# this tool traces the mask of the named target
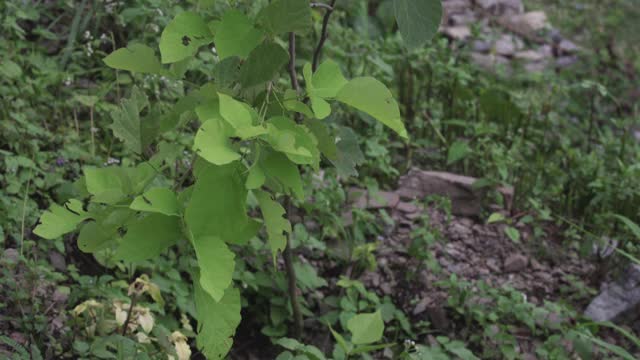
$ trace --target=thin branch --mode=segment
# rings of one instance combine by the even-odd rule
[[[289,55],[290,59],[289,64],[289,73],[291,80],[291,84],[293,88],[296,92],[300,92],[300,87],[298,82],[296,70],[295,66],[296,58],[296,44],[295,33],[291,32],[289,35]]]
[[[288,291],[294,319],[294,328],[293,337],[299,340],[302,338],[303,332],[303,319],[298,298],[298,293],[295,269],[293,263],[293,257],[291,248],[290,237],[289,237],[286,248],[284,249],[283,254],[285,265],[285,270],[287,274],[288,286]]]
[[[324,17],[322,25],[321,36],[317,46],[314,53],[312,67],[314,73],[318,66],[321,56],[322,50],[327,39],[328,35],[328,25],[330,17],[333,12],[335,8],[335,4],[337,0],[331,0],[331,3],[325,7],[327,9]]]
[[[331,5],[323,3],[311,2],[313,3],[310,3],[311,8],[323,8],[328,10],[333,11],[333,7]]]

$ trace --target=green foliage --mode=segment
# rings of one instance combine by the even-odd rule
[[[378,341],[382,338],[384,326],[380,311],[369,314],[359,314],[351,318],[348,322],[347,326],[353,335],[351,341],[355,344],[359,345],[362,344],[370,344]]]
[[[405,41],[409,47],[416,48],[423,45],[435,35],[439,27],[443,11],[441,1],[437,0],[393,0],[395,15],[400,31]]]

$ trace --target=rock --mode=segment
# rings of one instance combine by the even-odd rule
[[[558,49],[559,55],[570,55],[575,53],[579,51],[579,47],[574,43],[568,40],[564,39],[560,41],[558,45]]]
[[[528,258],[521,254],[514,253],[508,256],[504,263],[503,268],[505,272],[510,273],[520,272],[526,268],[528,264]]]
[[[495,72],[499,69],[503,69],[508,75],[511,71],[510,63],[508,59],[502,56],[496,55],[487,55],[476,53],[471,53],[471,60],[477,65],[487,71]]]
[[[440,331],[446,331],[449,327],[449,320],[447,316],[446,310],[441,306],[434,305],[432,306],[428,306],[426,309],[428,315],[432,326],[436,329]]]
[[[563,56],[556,59],[556,66],[560,68],[565,68],[574,65],[578,60],[579,59],[575,56]]]
[[[515,55],[514,57],[519,60],[523,60],[531,62],[539,62],[549,57],[542,51],[530,50],[525,50],[523,51],[518,51]]]
[[[472,49],[474,52],[483,53],[489,53],[491,49],[491,43],[481,40],[475,40],[472,45]]]
[[[471,36],[471,31],[469,27],[467,26],[451,26],[453,27],[449,27],[445,28],[443,32],[445,35],[453,40],[455,40],[459,41],[464,40]]]
[[[528,12],[520,15],[504,17],[501,22],[505,25],[507,25],[510,30],[529,39],[537,39],[540,31],[550,26],[545,12],[541,11],[534,11],[532,12]]]
[[[600,294],[592,300],[585,311],[584,315],[592,320],[600,322],[607,321],[613,321],[618,322],[624,319],[632,321],[638,318],[638,312],[636,311],[640,305],[640,265],[632,264],[627,270],[619,281],[610,284],[606,284]]]
[[[502,35],[496,42],[494,46],[497,54],[509,57],[513,56],[517,50],[521,49],[523,45],[521,40],[515,37],[508,35]]]
[[[412,313],[414,315],[418,315],[424,313],[427,309],[428,305],[429,307],[430,299],[428,298],[424,298],[416,305]]]
[[[365,209],[395,208],[398,204],[400,200],[398,194],[394,193],[394,192],[378,191],[374,193],[369,193],[368,191],[354,188],[350,190],[348,196],[350,201],[354,202],[354,207]]]
[[[475,14],[475,13],[470,10],[464,11],[466,12],[451,15],[448,22],[452,26],[469,26],[470,24],[477,23],[478,19]]]
[[[412,203],[408,202],[404,202],[400,201],[396,207],[396,209],[404,213],[415,213],[419,211],[420,210],[418,206]]]
[[[397,193],[403,200],[409,200],[422,199],[430,195],[437,195],[447,197],[452,201],[452,212],[454,215],[467,216],[479,216],[481,209],[481,198],[483,195],[482,191],[473,189],[473,184],[477,179],[470,177],[445,172],[425,171],[414,168],[409,171],[405,176],[401,177]],[[512,198],[512,190],[510,195],[509,189],[500,190],[506,198],[508,197]]]
[[[12,264],[12,265],[17,263],[20,256],[19,257],[19,253],[16,249],[10,248],[6,249],[5,249],[0,257],[0,261],[8,264]]]
[[[454,14],[458,14],[466,11],[471,8],[471,4],[470,0],[451,0],[447,1],[444,1],[442,5],[443,5],[443,11],[445,15],[444,17],[447,18]]]
[[[55,251],[51,251],[50,253],[49,251],[49,260],[53,268],[57,271],[61,272],[66,271],[67,267],[65,259],[61,254]]]
[[[510,15],[519,14],[524,12],[524,6],[521,0],[476,0],[476,4],[483,10],[493,15]]]

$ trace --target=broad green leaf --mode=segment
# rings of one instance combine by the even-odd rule
[[[220,114],[235,130],[234,135],[244,140],[258,136],[266,133],[268,131],[264,127],[253,124],[253,117],[249,106],[246,104],[236,100],[229,96],[222,93],[218,93],[219,98]]]
[[[167,188],[153,188],[141,195],[136,197],[129,207],[132,209],[138,211],[150,212],[163,214],[169,216],[179,216],[180,212],[180,207],[175,193],[171,190]]]
[[[193,149],[199,156],[212,163],[218,165],[225,165],[241,158],[240,154],[235,151],[232,146],[229,138],[233,135],[233,131],[228,124],[219,119],[211,119],[202,124],[195,137]]]
[[[416,48],[421,46],[430,40],[436,34],[440,24],[443,11],[442,7],[441,0],[394,0],[394,10],[399,29],[406,44],[411,48]]]
[[[85,167],[84,172],[87,191],[92,195],[92,201],[100,203],[111,204],[115,204],[123,200],[131,190],[131,184],[124,169],[120,167],[111,167],[101,168]]]
[[[76,229],[77,225],[88,218],[90,216],[83,210],[83,206],[81,202],[75,199],[71,199],[61,206],[56,204],[52,204],[49,209],[41,215],[38,226],[34,230],[35,234],[46,239],[54,239],[59,237]]]
[[[388,88],[381,82],[371,77],[361,77],[353,79],[346,84],[339,92],[336,99],[368,114],[380,121],[399,134],[402,138],[407,138],[407,132],[402,121],[398,105]]]
[[[162,59],[162,63],[174,63],[194,55],[200,47],[209,43],[212,41],[212,35],[206,23],[197,13],[188,11],[178,14],[167,26],[162,32],[159,45]]]
[[[344,177],[357,176],[358,174],[356,166],[363,163],[365,159],[364,155],[361,150],[358,143],[358,138],[352,129],[345,127],[340,127],[338,133],[336,145],[337,151],[335,160],[331,160],[338,172],[339,176]]]
[[[128,149],[132,151],[136,154],[142,154],[143,148],[140,113],[143,109],[149,106],[148,100],[145,94],[136,87],[134,87],[130,98],[122,101],[122,105],[118,109],[111,112],[113,122],[110,126],[115,136],[122,140]]]
[[[132,44],[124,48],[120,48],[113,52],[103,59],[104,63],[111,68],[125,70],[133,72],[144,73],[157,74],[162,71],[162,66],[153,49],[143,44]]]
[[[274,0],[259,13],[258,18],[258,22],[271,33],[277,35],[292,32],[300,34],[304,34],[311,30],[312,26],[311,9],[309,0]]]
[[[316,72],[312,74],[311,64],[307,63],[303,69],[303,73],[307,87],[307,91],[310,99],[312,108],[315,114],[318,119],[323,119],[330,115],[331,111],[331,107],[325,99],[335,98],[339,92],[348,82],[344,77],[338,64],[330,60],[321,63]]]
[[[463,141],[456,141],[449,147],[447,160],[447,164],[450,165],[455,163],[467,157],[471,153],[471,149],[467,143]]]
[[[319,120],[315,119],[311,119],[306,122],[306,124],[309,129],[314,135],[318,142],[318,148],[325,156],[325,157],[331,161],[337,160],[337,148],[334,135],[330,133],[328,126],[323,122]]]
[[[268,240],[274,260],[278,252],[284,250],[287,244],[287,235],[291,233],[291,223],[284,217],[285,213],[285,209],[277,202],[273,200],[269,194],[263,191],[255,191],[254,193],[260,206],[267,231],[268,236]]]
[[[240,70],[240,83],[245,87],[249,87],[261,84],[271,80],[275,78],[283,67],[289,60],[289,56],[286,50],[279,45],[269,42],[265,42],[253,50],[249,55],[246,61],[242,66]]]
[[[250,190],[257,189],[261,187],[265,182],[266,176],[263,170],[257,162],[250,168],[248,176],[246,182],[246,188]]]
[[[333,98],[337,96],[340,91],[348,82],[343,75],[341,70],[339,64],[331,60],[327,60],[320,65],[312,76],[310,81],[305,77],[307,84],[311,84],[310,94],[324,98]],[[310,70],[311,65],[307,63],[304,67],[308,70],[304,73],[307,77]]]
[[[274,190],[294,195],[297,200],[304,200],[304,193],[301,176],[299,170],[296,165],[287,158],[284,154],[271,151],[264,155],[261,165],[270,182],[277,184],[278,188]]]
[[[311,103],[311,107],[315,115],[319,119],[324,119],[331,114],[331,109],[330,105],[327,101],[320,97],[311,95],[310,98]]]
[[[223,359],[229,351],[233,343],[233,337],[237,327],[241,320],[241,300],[239,290],[233,287],[229,287],[220,301],[216,301],[204,291],[198,283],[194,283],[195,295],[195,301],[198,323],[196,342],[198,347],[208,359]]]
[[[215,65],[212,74],[214,80],[216,85],[220,88],[230,88],[234,82],[238,81],[240,75],[239,74],[240,65],[241,61],[239,57],[235,56],[227,57],[222,60]]]
[[[220,301],[232,281],[232,277],[235,266],[235,255],[221,239],[213,236],[194,237],[192,241],[194,246],[200,270],[199,284],[215,301]]]
[[[308,106],[304,103],[298,99],[297,94],[294,90],[288,89],[285,93],[284,97],[282,101],[284,106],[286,110],[297,112],[302,114],[309,118],[313,118],[314,114]]]
[[[218,166],[205,162],[203,166],[194,169],[197,179],[193,192],[185,212],[185,221],[193,239],[209,237],[216,237],[228,243],[241,244],[245,243],[254,236],[258,229],[255,222],[246,215],[246,204],[247,192],[243,175],[247,168],[237,162],[222,166]]]
[[[297,124],[292,120],[286,117],[280,116],[270,118],[267,124],[268,133],[266,139],[275,150],[285,153],[292,161],[298,164],[310,164],[316,168],[318,167],[320,158],[317,146],[317,140],[306,126]]]
[[[167,248],[175,244],[179,240],[182,235],[180,221],[178,217],[164,215],[157,213],[149,215],[130,224],[116,251],[115,258],[121,260],[132,262],[141,261],[154,258],[158,256]]]
[[[91,253],[104,249],[112,244],[120,237],[119,233],[126,228],[127,224],[134,218],[135,212],[127,208],[115,208],[111,207],[97,214],[92,214],[93,221],[87,223],[81,227],[78,237],[77,242],[79,249],[84,252]]]
[[[215,45],[219,58],[222,60],[228,57],[235,56],[243,58],[247,57],[250,53],[262,40],[264,36],[261,31],[255,29],[250,19],[238,10],[229,10],[223,16],[221,22],[218,26],[215,36]]]
[[[347,326],[352,335],[351,342],[358,345],[361,344],[368,344],[376,342],[382,338],[384,329],[384,323],[380,311],[368,314],[359,314],[349,319]]]

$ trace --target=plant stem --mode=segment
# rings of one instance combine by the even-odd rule
[[[296,57],[296,44],[295,33],[291,32],[289,35],[289,55],[290,59],[289,64],[289,73],[291,81],[291,85],[296,92],[300,92],[300,87],[298,82],[297,75],[295,67]]]
[[[121,335],[124,336],[126,335],[128,325],[130,321],[133,309],[136,303],[138,294],[134,293],[131,296],[131,302],[130,307],[127,314],[127,317],[123,325],[122,331]]]
[[[302,336],[303,332],[303,320],[298,299],[298,291],[296,283],[296,276],[295,269],[293,265],[293,257],[291,248],[290,239],[288,239],[286,248],[283,253],[285,264],[285,270],[287,275],[288,285],[288,293],[294,318],[294,332],[293,337],[299,340]]]
[[[328,26],[329,20],[335,8],[335,4],[337,0],[332,0],[329,6],[325,8],[327,9],[323,20],[321,34],[321,36],[317,46],[314,52],[312,67],[313,71],[315,72],[319,64],[321,56],[322,50],[327,39],[328,35]]]

